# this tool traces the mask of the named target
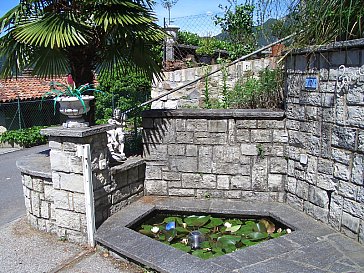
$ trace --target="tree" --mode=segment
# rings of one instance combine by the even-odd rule
[[[5,35],[0,38],[0,55],[5,57],[0,76],[7,78],[19,75],[25,68],[31,68],[33,74],[39,77],[46,78],[65,75],[71,73],[77,86],[87,83],[92,83],[94,79],[94,70],[101,75],[108,72],[114,75],[125,73],[130,70],[143,74],[152,79],[155,74],[159,75],[160,67],[156,64],[152,51],[152,46],[163,40],[164,34],[160,27],[154,23],[155,19],[151,10],[152,0],[21,0],[19,4],[0,18],[0,31]]]
[[[256,43],[255,34],[253,30],[253,16],[254,6],[250,5],[241,5],[237,4],[236,0],[228,0],[231,6],[227,6],[223,7],[222,5],[218,6],[225,11],[223,17],[215,16],[215,24],[220,26],[224,32],[228,34],[228,39],[233,45],[231,57],[236,58],[251,52],[255,49]]]
[[[167,9],[169,14],[168,21],[169,26],[171,23],[171,11],[170,13],[172,6],[173,6],[179,1],[177,0],[161,0],[162,6],[166,9]]]

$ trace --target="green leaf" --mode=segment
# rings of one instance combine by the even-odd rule
[[[221,248],[224,249],[225,249],[232,245],[235,246],[235,244],[241,240],[241,237],[239,236],[228,235],[224,235],[224,236],[218,238],[216,246]]]
[[[184,224],[183,223],[183,220],[179,217],[168,217],[164,219],[163,222],[163,223],[167,223],[166,224],[171,222],[175,222],[179,224],[180,225]]]
[[[210,222],[206,225],[204,226],[207,228],[213,228],[221,225],[225,222],[222,219],[218,218],[211,217],[210,220]]]
[[[206,228],[200,228],[197,230],[204,234],[210,233],[212,231],[210,229]]]
[[[189,216],[184,219],[185,223],[189,226],[200,227],[204,226],[210,219],[212,217],[208,216]]]
[[[178,234],[189,234],[190,232],[190,231],[182,227],[176,227],[176,230]]]
[[[210,242],[208,241],[204,241],[200,244],[200,248],[210,248],[211,246]]]
[[[139,230],[140,233],[147,236],[151,237],[155,235],[155,234],[150,231],[142,229],[143,230]]]
[[[207,252],[203,250],[196,250],[192,252],[192,256],[193,255],[200,258],[205,260],[206,259],[212,258],[213,256],[214,255],[210,252]]]
[[[155,226],[149,225],[142,225],[141,227],[145,230],[150,231],[151,231],[151,229]]]
[[[191,247],[187,245],[180,243],[175,243],[170,245],[176,248],[185,252],[189,252],[191,251]]]
[[[234,225],[236,226],[227,227],[225,231],[233,233],[237,231],[241,228],[241,225]]]
[[[264,239],[268,237],[268,233],[264,232],[253,232],[248,235],[251,240],[259,240]]]

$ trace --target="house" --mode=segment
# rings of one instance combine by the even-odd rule
[[[59,112],[54,110],[53,98],[45,99],[42,103],[42,98],[45,92],[50,90],[49,84],[51,80],[41,79],[25,74],[15,79],[0,80],[0,125],[10,130],[22,128],[28,128],[34,126],[45,126],[57,124],[60,124],[61,120]],[[65,81],[61,79],[56,79],[56,81]]]

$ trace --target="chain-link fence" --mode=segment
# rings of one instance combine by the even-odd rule
[[[223,34],[220,26],[215,23],[216,19],[216,16],[222,16],[222,13],[209,13],[198,15],[174,18],[171,19],[171,25],[167,26],[165,23],[165,30],[175,38],[167,38],[164,48],[164,69],[167,71],[196,66],[201,63],[205,63],[212,64],[216,63],[219,57],[228,57],[227,46],[228,48],[227,36]]]
[[[56,125],[60,124],[65,121],[65,117],[60,114],[58,108],[60,107],[56,104],[56,109],[54,109],[54,99],[47,99],[49,100],[16,101],[14,102],[0,103],[0,126],[4,127],[8,130],[12,130],[28,128],[35,126],[45,126]]]

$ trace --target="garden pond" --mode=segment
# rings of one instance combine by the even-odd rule
[[[261,242],[276,238],[293,231],[283,224],[269,217],[246,217],[231,215],[228,216],[219,214],[191,214],[163,211],[156,211],[135,224],[130,228],[156,240],[203,259],[207,259],[224,255],[235,251],[239,249],[251,246]]]

